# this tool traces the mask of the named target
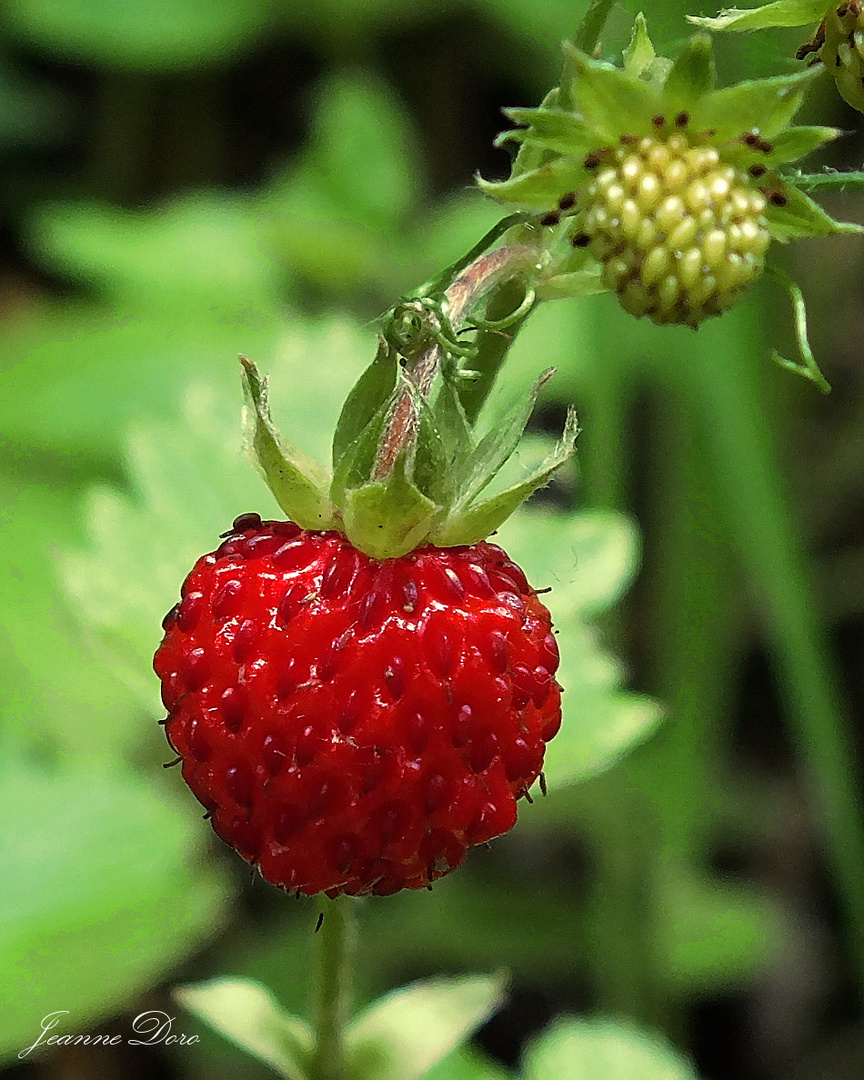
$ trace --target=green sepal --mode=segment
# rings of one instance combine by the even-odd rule
[[[827,11],[825,0],[776,0],[772,3],[752,9],[723,9],[718,17],[705,17],[687,16],[688,20],[695,25],[710,31],[747,31],[777,27],[795,27],[820,21]]]
[[[448,454],[435,417],[427,399],[420,393],[412,381],[400,370],[400,378],[397,386],[411,397],[417,420],[417,437],[408,459],[409,469],[408,476],[422,494],[438,505],[450,505],[454,499],[456,487],[456,478],[448,467]]]
[[[403,452],[397,457],[392,472],[385,480],[367,483],[355,489],[346,491],[342,509],[343,528],[352,544],[373,558],[381,559],[396,558],[408,553],[425,540],[442,508],[424,495],[408,477],[409,467],[408,455]]]
[[[720,90],[696,103],[691,110],[691,125],[694,129],[709,128],[715,131],[714,142],[720,142],[735,138],[748,131],[755,130],[764,138],[770,139],[784,130],[800,107],[807,84],[820,73],[816,67],[790,75],[747,81]]]
[[[637,78],[649,73],[656,57],[656,53],[648,33],[646,20],[643,13],[639,12],[636,16],[632,35],[630,41],[623,52],[623,66],[625,71],[632,76]]]
[[[586,174],[582,162],[573,158],[559,157],[529,172],[524,172],[500,182],[488,182],[477,176],[477,184],[484,193],[502,202],[538,211],[548,210],[555,206],[563,193],[576,189]]]
[[[772,139],[773,147],[772,153],[765,155],[765,161],[773,166],[793,161],[810,154],[823,145],[838,138],[842,133],[839,129],[829,127],[809,126],[798,126],[779,133]]]
[[[341,461],[347,451],[373,420],[383,406],[392,396],[397,374],[397,358],[383,338],[379,338],[378,349],[374,359],[350,392],[344,403],[334,434],[332,448],[332,457],[334,473],[338,470]]]
[[[851,223],[838,222],[808,196],[790,184],[786,184],[783,189],[787,199],[786,206],[776,206],[769,202],[765,212],[773,236],[782,241],[791,239],[817,237],[848,233],[864,233],[864,226]]]
[[[571,408],[568,413],[564,431],[557,446],[536,471],[519,483],[479,503],[450,515],[434,528],[430,534],[430,542],[443,546],[449,546],[476,543],[493,533],[533,492],[547,484],[553,476],[573,455],[579,429],[574,410]]]
[[[622,133],[645,135],[651,131],[651,118],[657,113],[660,99],[657,87],[622,70],[594,60],[565,42],[565,54],[574,71],[577,108],[587,127],[596,133],[597,143],[617,143]]]
[[[549,368],[540,375],[519,407],[514,407],[507,411],[500,421],[493,424],[489,431],[480,441],[473,452],[465,470],[466,479],[461,490],[456,510],[470,505],[494,478],[516,449],[542,390],[555,373],[555,368]]]
[[[773,277],[780,282],[789,297],[793,309],[794,329],[799,352],[800,360],[792,361],[785,358],[776,350],[772,352],[772,359],[780,366],[813,382],[821,392],[827,394],[831,389],[830,385],[819,367],[809,343],[807,328],[806,307],[800,287],[787,273],[779,268],[769,264],[766,268]]]
[[[336,523],[333,506],[329,498],[330,477],[328,472],[317,462],[289,444],[283,443],[271,420],[267,400],[267,382],[261,377],[255,364],[245,356],[241,356],[242,379],[247,405],[244,417],[244,427],[247,446],[253,461],[266,480],[280,506],[289,517],[304,529],[323,530],[333,528]]]
[[[691,112],[698,102],[714,91],[716,83],[716,71],[711,38],[706,34],[695,34],[688,40],[682,52],[671,68],[665,82],[663,92],[665,108],[673,112]]]
[[[461,402],[455,373],[444,372],[441,386],[432,409],[432,419],[440,437],[445,459],[444,467],[447,474],[453,478],[453,489],[457,491],[461,489],[464,477],[474,446],[471,429]]]
[[[533,144],[560,154],[583,155],[596,145],[596,136],[576,114],[558,109],[541,108],[536,109],[520,108],[504,109],[505,115],[516,123],[528,125],[527,130],[510,130],[503,133],[495,140],[495,145],[499,146],[508,141],[518,141]]]
[[[342,506],[347,490],[358,488],[370,480],[373,472],[380,440],[388,417],[398,397],[398,393],[395,387],[390,396],[378,410],[369,423],[343,452],[338,466],[334,471],[330,491],[330,497],[334,506]]]
[[[511,179],[526,173],[531,172],[545,164],[552,157],[548,151],[531,143],[522,142],[511,168]],[[562,108],[559,99],[559,88],[555,87],[547,93],[540,104],[541,109],[551,109]]]

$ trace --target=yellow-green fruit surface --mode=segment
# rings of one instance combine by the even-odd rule
[[[835,78],[840,95],[855,109],[864,112],[864,24],[864,11],[855,0],[848,4],[843,4],[829,13],[824,22],[825,42],[818,54]]]
[[[647,316],[656,323],[696,326],[708,317],[719,315],[735,303],[742,293],[762,272],[770,236],[765,216],[766,198],[749,174],[723,161],[714,146],[692,145],[686,134],[676,132],[664,138],[641,138],[604,153],[594,179],[586,191],[581,226],[589,240],[590,252],[604,265],[604,284],[616,292],[623,307],[635,317]]]

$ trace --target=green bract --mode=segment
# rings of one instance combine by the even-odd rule
[[[821,61],[834,78],[839,92],[846,102],[859,111],[864,112],[864,11],[857,0],[832,5],[826,9],[825,0],[775,0],[767,5],[750,9],[724,9],[716,18],[688,17],[692,23],[714,31],[748,31],[777,27],[788,27],[818,24],[811,39],[798,50],[797,59],[809,58],[811,64]]]
[[[577,424],[571,411],[558,445],[540,466],[517,483],[485,498],[486,489],[515,450],[540,390],[553,372],[544,373],[519,409],[505,417],[478,439],[462,408],[458,387],[465,376],[452,362],[444,363],[427,399],[407,370],[405,356],[381,339],[377,356],[347,398],[334,435],[332,473],[282,441],[270,422],[265,384],[251,360],[241,358],[247,399],[247,442],[252,455],[286,515],[306,529],[342,530],[356,547],[376,559],[396,558],[427,542],[447,547],[479,542],[499,527],[538,487],[544,486],[573,453]]]
[[[540,298],[609,290],[616,292],[625,310],[658,322],[696,326],[707,317],[721,314],[762,271],[769,241],[860,231],[860,227],[835,221],[802,191],[784,167],[841,134],[833,128],[789,126],[816,71],[750,81],[717,90],[711,40],[705,33],[692,36],[675,62],[656,55],[640,14],[621,69],[595,59],[571,45],[565,45],[566,64],[561,86],[550,93],[539,108],[507,110],[507,115],[522,126],[499,137],[520,144],[509,179],[494,184],[480,180],[481,189],[507,206],[540,214],[539,226],[546,227],[548,259],[535,285]]]

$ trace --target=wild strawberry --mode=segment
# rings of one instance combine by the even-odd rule
[[[280,440],[270,420],[264,383],[251,361],[243,360],[249,439],[257,463],[290,521],[262,521],[258,514],[242,514],[217,550],[198,559],[164,625],[165,635],[154,661],[168,715],[164,726],[190,788],[207,809],[215,831],[274,884],[299,894],[387,893],[426,886],[462,863],[467,849],[508,831],[516,821],[516,805],[541,773],[545,744],[560,728],[558,653],[548,611],[504,551],[482,540],[571,456],[576,432],[571,415],[559,446],[536,472],[507,490],[480,497],[515,447],[547,372],[515,419],[506,418],[477,441],[460,402],[460,373],[446,334],[460,308],[441,300],[402,304],[378,355],[347,400],[335,433],[333,474]],[[464,310],[489,275],[501,275],[501,250],[476,261],[452,287]]]
[[[540,774],[545,745],[560,725],[560,690],[554,678],[559,659],[548,613],[519,570],[500,549],[488,543],[448,548],[425,545],[398,559],[371,560],[339,532],[306,531],[293,524],[243,515],[223,545],[198,561],[183,586],[183,599],[166,618],[166,635],[154,661],[169,714],[165,732],[183,762],[183,777],[209,813],[215,831],[275,885],[301,893],[387,893],[425,886],[461,864],[467,849],[508,831],[516,821],[516,804]]]
[[[675,64],[656,55],[640,15],[621,70],[597,61],[568,45],[564,79],[539,108],[506,110],[524,128],[504,133],[499,140],[521,143],[509,180],[480,186],[505,204],[540,212],[539,226],[558,230],[549,236],[547,261],[536,285],[536,295],[554,297],[612,290],[629,313],[662,324],[698,325],[730,308],[762,273],[769,241],[860,230],[834,221],[796,186],[796,177],[780,168],[840,134],[831,128],[789,128],[812,72],[748,82],[716,91],[710,37],[694,35]]]

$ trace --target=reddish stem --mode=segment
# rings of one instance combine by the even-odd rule
[[[444,295],[444,307],[455,332],[467,313],[485,293],[503,282],[536,265],[538,256],[537,249],[525,245],[513,245],[500,247],[478,258],[449,286]],[[380,445],[373,473],[373,480],[385,480],[392,472],[399,455],[409,447],[417,432],[417,415],[410,391],[404,390],[397,400],[389,417]],[[429,396],[441,359],[441,346],[436,343],[428,347],[405,367],[406,374],[423,397]]]

